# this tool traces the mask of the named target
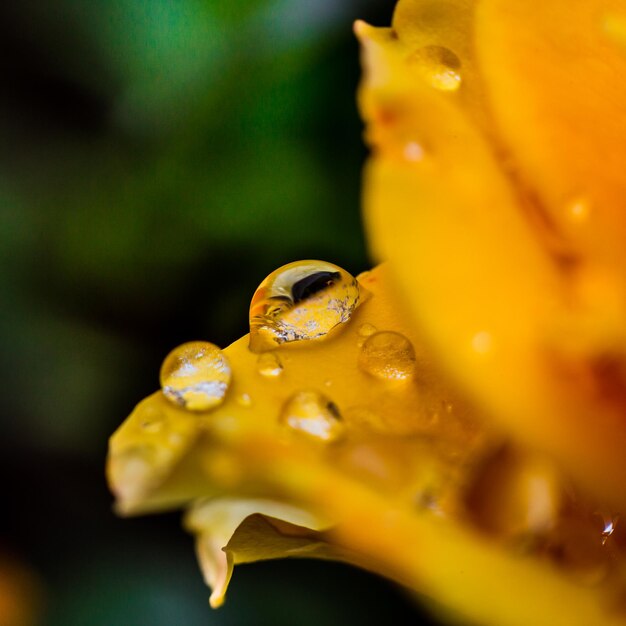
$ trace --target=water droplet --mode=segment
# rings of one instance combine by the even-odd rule
[[[183,344],[174,349],[166,358],[163,363],[160,374],[161,385],[165,396],[174,403],[192,411],[206,411],[220,404],[223,400],[228,388],[231,378],[231,369],[227,358],[217,346],[208,342],[196,341]]]
[[[239,405],[243,407],[248,408],[253,405],[252,404],[252,400],[250,394],[246,393],[241,393],[237,398],[237,402]]]
[[[419,49],[409,57],[409,62],[415,65],[426,80],[435,88],[442,91],[451,92],[458,90],[461,84],[462,80],[460,72],[461,66],[461,62],[458,56],[449,49],[441,46],[433,45],[429,45]]]
[[[391,380],[402,380],[410,378],[414,374],[416,363],[416,356],[411,342],[402,334],[390,331],[382,331],[371,335],[363,345],[359,357],[359,367],[369,374],[382,379]]]
[[[388,422],[383,415],[376,413],[369,408],[364,406],[353,406],[344,411],[346,419],[352,426],[369,431],[379,432],[385,434],[389,434],[390,430]]]
[[[575,198],[567,207],[567,214],[571,222],[576,223],[580,223],[584,222],[588,219],[590,211],[589,201],[584,198]]]
[[[165,425],[166,416],[163,411],[152,408],[144,409],[141,419],[141,429],[145,432],[151,434],[156,434],[162,431]]]
[[[260,355],[257,361],[257,369],[258,373],[265,377],[272,378],[280,376],[283,371],[283,366],[278,356],[273,352],[267,352]]]
[[[359,336],[364,337],[368,337],[377,332],[376,328],[373,324],[369,323],[365,323],[359,326],[358,331]]]
[[[408,161],[417,162],[421,161],[424,157],[424,150],[422,146],[417,142],[411,141],[406,144],[403,152],[404,156]]]
[[[484,354],[488,353],[491,349],[493,343],[491,334],[485,331],[481,331],[474,335],[471,342],[473,350],[479,354]]]
[[[325,396],[315,391],[301,391],[290,397],[284,405],[280,417],[281,423],[298,432],[318,440],[326,442],[336,441],[344,434],[345,426],[338,409],[334,403]]]
[[[348,321],[362,299],[357,280],[343,269],[335,265],[321,261],[309,260],[291,263],[280,268],[268,276],[256,290],[250,305],[250,349],[255,352],[270,350],[284,343],[322,338],[337,326]]]

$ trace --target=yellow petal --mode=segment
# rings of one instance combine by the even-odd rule
[[[394,437],[393,444],[402,456],[410,456],[425,446],[417,438],[436,433],[441,455],[458,454],[460,458],[482,444],[485,436],[471,406],[444,382],[390,294],[385,268],[381,267],[359,277],[361,286],[373,295],[355,311],[349,324],[338,327],[323,342],[303,341],[285,345],[275,351],[257,354],[248,349],[249,340],[247,335],[224,350],[233,365],[233,378],[225,402],[212,412],[195,414],[184,410],[158,392],[141,402],[125,422],[111,438],[107,471],[120,513],[131,514],[177,505],[193,497],[217,494],[213,485],[223,483],[227,490],[241,479],[241,459],[232,457],[229,451],[243,436],[268,438],[303,448],[303,454],[326,455],[327,430],[316,431],[306,420],[314,418],[293,413],[293,402],[304,396],[335,404],[340,414],[343,436],[332,448],[351,454],[353,449],[341,440],[355,438],[376,448],[385,447],[388,437]],[[398,380],[398,363],[405,355],[392,351],[398,338],[413,347],[415,368]],[[266,360],[268,355],[279,361],[278,373],[268,370]],[[211,477],[211,488],[196,477],[208,473]],[[213,453],[205,458],[201,456],[209,444]],[[385,353],[387,337],[392,341],[390,354]],[[390,372],[380,367],[381,361],[392,366]],[[287,408],[291,419],[284,419]]]
[[[368,125],[366,136],[374,152],[365,174],[364,210],[368,234],[378,258],[386,259],[412,314],[412,318],[447,371],[485,410],[526,444],[555,456],[589,492],[626,511],[626,498],[621,487],[626,471],[626,429],[622,428],[624,399],[622,356],[598,351],[599,346],[613,345],[624,337],[623,302],[610,275],[591,268],[581,271],[573,282],[566,250],[541,222],[510,170],[492,135],[476,122],[475,108],[463,99],[463,85],[454,94],[414,77],[410,36],[405,41],[397,22],[407,7],[422,3],[400,2],[393,30],[358,27],[364,47],[365,77],[360,96],[361,109]],[[466,28],[465,39],[473,41],[473,23],[463,17],[458,28]],[[454,53],[459,30],[452,29],[450,48]]]
[[[235,563],[281,556],[300,556],[338,559],[376,571],[405,584],[448,611],[493,626],[539,623],[548,615],[552,624],[625,623],[614,605],[623,583],[621,575],[602,569],[602,587],[581,587],[569,567],[557,566],[545,549],[512,549],[510,542],[533,532],[548,548],[555,517],[561,515],[561,478],[555,470],[545,471],[522,454],[495,487],[486,488],[502,470],[497,452],[502,440],[498,432],[487,432],[472,407],[444,384],[418,336],[408,327],[389,287],[385,266],[359,277],[372,296],[353,313],[353,320],[332,332],[325,341],[288,343],[272,353],[283,362],[281,374],[268,376],[244,337],[225,350],[233,369],[233,381],[223,404],[207,414],[187,414],[158,392],[144,401],[111,440],[110,467],[123,466],[145,440],[157,447],[168,443],[149,432],[141,435],[143,415],[165,414],[170,424],[196,423],[184,455],[166,471],[156,462],[153,482],[140,478],[141,489],[132,488],[133,473],[120,470],[109,473],[123,512],[137,512],[154,506],[201,498],[187,515],[186,527],[197,535],[198,552],[207,583],[213,588],[212,605],[220,605]],[[282,407],[302,389],[314,390],[335,404],[344,426],[341,437],[327,439],[282,419]],[[414,345],[415,368],[407,378],[380,378],[381,370],[362,363],[373,330],[400,332]],[[502,509],[499,519],[504,532],[480,521],[499,505]],[[129,480],[131,485],[120,485],[116,480]],[[476,505],[476,492],[485,497]],[[600,546],[600,527],[594,536]],[[123,500],[129,492],[135,499]]]
[[[623,49],[610,35],[619,33],[619,16],[625,14],[623,2],[615,0],[573,3],[557,0],[535,4],[519,0],[484,0],[478,7],[475,40],[495,123],[524,183],[529,186],[556,229],[580,258],[596,260],[618,272],[621,282],[626,276],[626,215],[624,208],[626,185],[623,169],[626,158],[626,86],[623,77],[626,72],[626,56]]]
[[[197,502],[186,515],[185,527],[197,535],[196,549],[205,580],[212,590],[210,602],[213,609],[221,605],[235,564],[289,556],[307,556],[313,553],[319,556],[321,542],[312,542],[305,533],[299,532],[300,536],[283,533],[266,518],[272,518],[283,521],[294,528],[303,531],[321,530],[326,525],[312,515],[293,506],[268,500],[220,498]]]

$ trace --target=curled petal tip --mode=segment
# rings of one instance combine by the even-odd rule
[[[370,26],[363,20],[357,19],[353,24],[353,31],[359,39],[365,35]]]
[[[224,604],[225,596],[223,590],[215,590],[211,595],[209,600],[210,608],[215,609],[219,608]]]

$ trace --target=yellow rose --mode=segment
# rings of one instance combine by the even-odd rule
[[[626,180],[626,8],[619,1],[530,3],[523,0],[400,0],[391,29],[355,24],[363,49],[365,75],[359,97],[372,156],[365,172],[364,216],[374,255],[385,264],[354,279],[336,266],[311,260],[283,267],[262,284],[251,305],[251,333],[222,351],[204,342],[183,345],[165,360],[161,390],[143,401],[111,439],[107,472],[121,514],[134,514],[179,506],[187,507],[185,526],[196,535],[198,555],[215,607],[221,603],[235,563],[286,556],[340,559],[376,571],[410,587],[451,617],[494,626],[625,624],[625,543],[617,515],[626,512]]]

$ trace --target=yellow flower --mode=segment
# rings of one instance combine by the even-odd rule
[[[448,616],[496,626],[625,624],[626,547],[617,516],[626,512],[626,221],[624,216],[626,145],[626,9],[619,1],[530,3],[525,0],[400,0],[391,28],[376,29],[358,22],[355,29],[363,45],[365,76],[359,97],[372,156],[365,172],[364,214],[374,255],[387,263],[354,279],[335,266],[308,261],[282,268],[259,288],[251,308],[253,333],[220,352],[208,343],[187,344],[169,357],[162,373],[163,390],[142,401],[111,439],[107,473],[121,513],[130,515],[177,506],[188,507],[184,525],[197,536],[197,551],[214,606],[221,604],[234,564],[281,556],[341,559],[377,571],[412,588]]]

